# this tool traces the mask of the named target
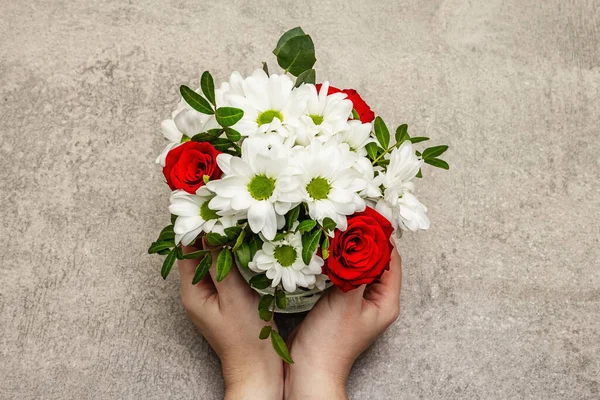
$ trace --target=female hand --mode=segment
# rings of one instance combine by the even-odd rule
[[[225,399],[281,399],[283,394],[283,369],[282,362],[272,348],[270,341],[259,340],[258,334],[265,323],[261,321],[257,313],[259,297],[242,278],[237,269],[233,268],[221,282],[217,282],[215,264],[218,252],[213,252],[213,264],[205,278],[195,285],[191,283],[199,260],[178,260],[181,283],[181,299],[188,316],[220,358],[225,382]],[[198,250],[192,247],[184,247],[184,254]]]
[[[291,336],[288,344],[294,364],[286,366],[285,399],[346,399],[346,381],[352,366],[357,357],[367,348],[395,321],[399,314],[399,300],[401,284],[401,259],[395,248],[391,255],[390,270],[383,274],[380,281],[367,287],[363,286],[345,293],[335,287],[323,296]]]

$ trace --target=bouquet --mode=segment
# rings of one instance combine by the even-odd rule
[[[289,295],[320,292],[333,285],[345,292],[375,281],[388,269],[392,247],[390,237],[396,229],[415,231],[429,228],[427,209],[415,196],[415,183],[421,176],[424,163],[448,170],[448,164],[439,158],[449,146],[435,146],[419,151],[412,146],[430,138],[409,136],[406,124],[399,125],[392,136],[383,119],[375,113],[354,89],[339,89],[326,82],[316,84],[314,41],[298,26],[283,34],[273,52],[283,73],[270,73],[266,63],[247,78],[235,72],[217,88],[209,71],[202,73],[199,90],[180,86],[182,99],[170,118],[163,121],[160,127],[168,143],[158,158],[171,193],[170,202],[171,224],[164,228],[148,251],[166,256],[160,273],[166,279],[176,259],[197,259],[198,263],[193,280],[194,285],[206,276],[216,254],[216,276],[218,281],[225,279],[234,264],[262,295],[258,309],[260,318],[270,323],[274,312],[287,309]],[[274,348],[285,361],[291,362],[285,343],[269,323],[259,334],[260,339],[271,338]],[[211,248],[184,254],[182,247],[202,241]]]

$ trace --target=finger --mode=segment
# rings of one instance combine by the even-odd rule
[[[178,266],[180,275],[182,298],[188,299],[193,302],[195,300],[205,300],[216,292],[215,287],[209,275],[207,275],[195,285],[192,283],[196,268],[200,261],[200,259],[186,259],[182,260],[178,260]],[[200,249],[192,246],[183,246],[184,255]]]
[[[216,249],[203,241],[204,249],[210,249],[212,257],[212,264],[209,270],[209,272],[215,287],[220,297],[227,299],[238,299],[243,295],[252,292],[251,288],[241,275],[238,270],[234,260],[230,270],[226,276],[219,282],[217,278],[218,277],[217,264],[217,259],[222,249]]]
[[[385,306],[398,305],[399,303],[402,277],[401,258],[394,246],[391,255],[389,270],[384,272],[379,281],[369,287],[365,294],[365,299],[370,301],[381,307]]]
[[[366,285],[362,285],[349,291],[344,293],[339,287],[333,287],[327,295],[329,302],[330,306],[334,309],[338,310],[347,309],[356,309],[360,310],[362,306],[364,292],[365,292]]]

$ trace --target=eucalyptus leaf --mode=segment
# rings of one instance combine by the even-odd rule
[[[233,262],[232,254],[230,248],[223,248],[219,254],[217,258],[216,265],[216,276],[217,282],[221,282],[227,275],[231,269]]]
[[[374,125],[375,135],[379,143],[384,150],[388,148],[390,140],[390,134],[388,129],[385,123],[382,118],[378,116],[374,121]]]
[[[295,27],[285,32],[279,39],[275,49],[273,50],[273,54],[277,56],[282,46],[290,39],[297,36],[301,36],[305,35],[305,33],[302,29],[301,27]]]
[[[172,249],[166,257],[163,263],[161,271],[161,276],[165,279],[166,279],[170,272],[175,262],[176,258],[176,250]]]
[[[448,145],[440,145],[442,146],[437,146],[428,148],[423,151],[422,155],[425,160],[434,158],[438,157],[442,154],[448,149]]]
[[[205,255],[197,266],[194,275],[192,282],[194,285],[201,281],[205,277],[209,270],[212,264],[212,256],[210,252],[205,254]]]
[[[428,158],[424,159],[424,162],[433,166],[447,170],[449,169],[449,166],[447,162],[443,160],[436,158]]]
[[[210,103],[203,97],[187,86],[182,84],[180,87],[180,92],[185,101],[194,109],[199,112],[205,114],[211,115],[215,113]]]
[[[283,339],[278,332],[273,330],[271,333],[271,339],[272,345],[277,354],[286,362],[290,364],[294,363],[289,353],[289,351]]]
[[[312,233],[308,234],[304,234],[302,237],[302,242],[303,246],[302,251],[302,258],[305,264],[309,265],[313,255],[317,248],[319,244],[322,232],[321,230],[317,230]]]
[[[259,334],[259,339],[263,340],[267,339],[270,335],[272,330],[271,326],[267,325],[261,329],[261,330]]]
[[[242,109],[230,107],[219,107],[216,111],[215,117],[217,122],[220,126],[227,127],[234,125],[243,117],[244,113]]]
[[[251,278],[250,277],[249,284],[253,287],[259,289],[265,289],[270,286],[271,286],[272,282],[272,280],[268,278],[265,274],[259,274],[261,275],[256,275]]]
[[[278,43],[277,48],[273,51],[281,68],[295,76],[299,76],[303,72],[312,68],[316,61],[315,55],[314,44],[310,36],[296,32],[288,37],[282,44]],[[291,32],[289,31],[281,37],[280,42]]]

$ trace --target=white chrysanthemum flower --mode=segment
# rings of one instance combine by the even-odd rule
[[[426,214],[427,209],[411,192],[405,192],[400,198],[394,193],[390,193],[386,190],[384,197],[377,202],[375,209],[392,223],[395,229],[399,227],[404,230],[415,231],[421,229],[428,229],[431,224]]]
[[[375,177],[375,170],[372,164],[371,160],[366,157],[358,157],[354,167],[358,172],[365,182],[365,188],[359,193],[363,198],[376,199],[382,196],[381,190],[378,184],[376,184]]]
[[[366,145],[371,142],[375,142],[375,138],[371,136],[372,125],[369,123],[361,123],[360,120],[352,120],[347,122],[348,129],[337,134],[336,137],[339,142],[346,143],[349,145],[351,150],[364,157],[367,156]]]
[[[217,210],[222,215],[229,215],[234,214],[240,218],[247,218],[250,227],[254,233],[261,232],[269,241],[275,237],[278,228],[283,226],[285,214],[293,207],[300,203],[302,199],[299,187],[300,182],[298,172],[288,165],[288,150],[281,145],[271,145],[263,138],[247,138],[242,145],[242,158],[221,153],[217,158],[217,162],[224,174],[221,179],[208,182],[207,187],[217,195],[210,202],[210,208]]]
[[[164,136],[169,142],[155,161],[164,167],[166,159],[168,152],[180,144],[190,140],[191,137],[199,133],[207,131],[208,129],[219,128],[214,116],[203,114],[193,109],[182,99],[177,107],[172,113],[172,117],[161,122],[161,129]]]
[[[334,134],[348,129],[348,119],[351,114],[353,105],[351,101],[346,100],[347,95],[343,93],[335,93],[328,96],[329,83],[325,82],[318,93],[315,85],[309,84],[302,85],[298,90],[307,92],[308,96],[307,107],[305,113],[300,119],[303,125],[302,129],[298,129],[295,141],[298,145],[307,146],[316,138],[325,141],[329,140]]]
[[[290,293],[296,291],[297,287],[310,288],[317,284],[317,277],[321,275],[324,262],[322,258],[316,255],[316,250],[311,259],[309,266],[305,264],[302,258],[302,235],[297,231],[296,233],[290,233],[281,240],[276,242],[265,242],[260,250],[258,250],[253,259],[248,265],[251,270],[261,273],[265,273],[268,278],[272,280],[272,287],[276,287],[281,282],[285,290]],[[319,277],[319,285],[323,279]]]
[[[286,75],[279,75],[273,74],[269,76],[262,70],[258,69],[249,77],[239,83],[239,74],[232,75],[231,90],[224,94],[224,100],[229,106],[239,108],[245,112],[242,119],[232,127],[238,131],[244,136],[252,137],[256,135],[271,135],[274,131],[282,142],[293,135],[293,131],[299,122],[299,118],[304,112],[306,108],[306,91],[294,90],[294,82]]]
[[[181,190],[175,191],[171,193],[169,210],[172,214],[177,216],[174,226],[175,238],[175,244],[181,243],[184,245],[188,245],[193,242],[198,235],[202,232],[208,233],[213,232],[224,235],[224,229],[236,225],[237,219],[232,216],[219,216],[214,209],[209,208],[209,201],[213,198],[214,194],[204,187],[200,187],[194,195]]]
[[[415,177],[423,164],[423,160],[418,159],[411,142],[408,140],[402,143],[399,148],[392,151],[389,156],[389,164],[386,169],[385,173],[379,173],[374,184],[382,185],[387,189],[395,191],[398,197],[406,192],[414,192],[414,184],[412,181]]]
[[[358,193],[366,188],[366,182],[360,175],[355,167],[358,157],[355,153],[350,150],[347,144],[341,144],[331,141],[324,143],[315,140],[311,145],[305,148],[299,147],[294,149],[293,157],[302,170],[301,181],[302,179],[301,190],[311,218],[317,220],[320,224],[327,217],[334,220],[338,229],[345,230],[347,226],[346,216],[365,209],[365,202]]]

